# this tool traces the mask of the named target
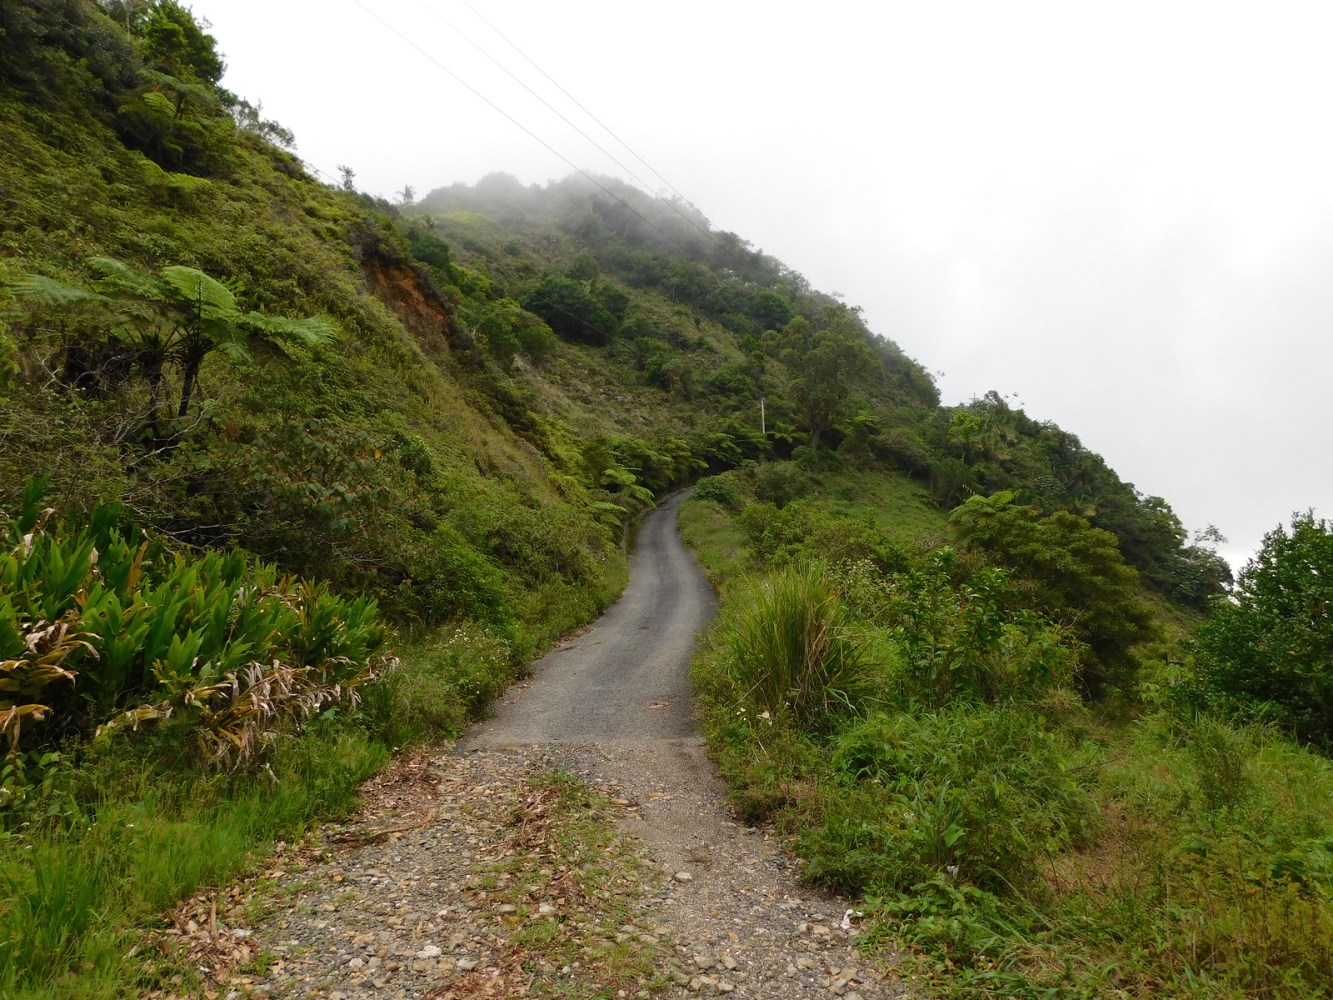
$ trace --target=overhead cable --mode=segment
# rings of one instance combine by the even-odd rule
[[[352,0],[355,4],[403,41],[415,49],[439,69],[521,130],[607,195],[620,204],[668,241],[688,255],[691,251],[632,205],[617,195],[586,170],[580,167],[554,147],[449,68],[436,57],[381,16],[361,0]]]
[[[642,156],[633,149],[608,126],[604,123],[529,56],[514,42],[466,0],[459,1],[529,63],[535,69],[627,151],[637,159],[683,202],[694,209],[694,205]]]
[[[649,190],[652,186],[563,113],[461,29],[424,0],[416,0],[420,5],[439,20],[568,125],[645,189]],[[511,47],[526,59],[567,97],[654,173],[658,173],[649,164],[636,154],[606,126],[558,84],[525,54],[510,42]],[[705,228],[701,227],[673,201],[665,202],[683,220],[712,242],[716,243],[716,237]],[[478,14],[479,18],[496,32],[500,34],[485,18]],[[676,192],[682,201],[689,202]]]

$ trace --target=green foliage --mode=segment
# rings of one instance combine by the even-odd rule
[[[1289,529],[1279,526],[1266,535],[1259,553],[1243,568],[1231,597],[1217,602],[1210,619],[1199,629],[1194,642],[1199,700],[1241,719],[1267,718],[1275,721],[1300,739],[1327,749],[1333,747],[1333,526],[1307,512],[1294,514]]]
[[[407,236],[414,256],[435,271],[441,277],[447,280],[454,280],[457,276],[448,244],[433,232],[424,227],[414,226],[408,229]]]
[[[789,373],[789,387],[794,402],[810,433],[810,447],[817,451],[826,433],[834,429],[838,422],[850,412],[849,392],[861,371],[869,365],[870,352],[847,311],[835,309],[823,329],[815,329],[802,317],[798,317],[783,328],[780,338],[780,356]]]
[[[1062,688],[1074,677],[1080,648],[1068,631],[1031,610],[1032,581],[946,552],[901,557],[897,565],[843,564],[834,571],[842,611],[862,653],[860,710],[832,713],[820,728],[798,727],[794,714],[759,710],[735,663],[764,661],[734,636],[750,619],[763,578],[746,583],[767,530],[782,522],[783,542],[763,563],[781,565],[783,549],[798,551],[829,513],[885,501],[858,479],[843,473],[820,484],[827,496],[776,507],[752,504],[734,512],[712,500],[687,503],[681,525],[729,599],[693,666],[706,729],[740,817],[774,822],[804,859],[807,878],[864,897],[866,947],[910,948],[901,962],[943,995],[1067,996],[1150,995],[1301,997],[1320,994],[1333,971],[1333,820],[1327,811],[1333,776],[1329,763],[1266,730],[1237,728],[1220,716],[1171,709],[1133,724],[1100,719]],[[1003,517],[1012,499],[979,500],[954,516],[969,523]],[[1164,688],[1182,668],[1159,666]]]
[[[178,419],[188,414],[204,359],[214,351],[234,361],[251,361],[251,340],[261,338],[288,351],[322,345],[337,335],[332,323],[321,317],[293,319],[240,310],[233,290],[195,268],[175,265],[164,268],[155,276],[112,258],[90,257],[89,263],[100,275],[91,289],[67,285],[39,275],[25,275],[14,284],[15,293],[40,305],[61,310],[75,309],[91,310],[82,337],[72,340],[66,350],[63,377],[67,384],[95,394],[116,389],[136,370],[148,387],[147,420],[156,426],[171,367],[179,370],[179,401],[170,408]]]
[[[973,496],[953,511],[949,524],[952,531],[966,547],[1011,570],[1031,587],[1021,601],[1054,621],[1068,625],[1091,652],[1080,681],[1093,696],[1102,692],[1113,679],[1134,668],[1130,647],[1150,635],[1151,618],[1137,595],[1137,573],[1124,562],[1114,534],[1091,526],[1086,520],[1063,510],[1043,517],[1036,508],[1016,504],[1012,493],[1002,492],[989,497]]]
[[[470,303],[461,313],[462,319],[473,328],[480,337],[488,350],[506,369],[510,369],[516,355],[521,351],[538,364],[549,357],[554,347],[555,337],[549,325],[537,315],[524,309],[512,299],[504,298],[495,301]]]
[[[779,571],[757,585],[747,597],[740,599],[714,634],[714,641],[723,652],[725,677],[736,693],[729,699],[744,709],[774,716],[791,715],[797,727],[815,730],[825,729],[842,713],[859,711],[872,690],[866,675],[865,653],[845,611],[827,567],[811,564]]]
[[[128,19],[136,35],[144,40],[147,58],[159,71],[180,77],[211,84],[219,83],[224,70],[224,64],[217,52],[215,39],[204,31],[188,10],[172,0],[152,0],[131,10]]]
[[[474,624],[463,624],[405,645],[401,651],[402,667],[387,674],[364,689],[364,711],[373,730],[390,746],[404,747],[430,740],[458,737],[470,720],[477,717],[487,705],[517,678],[524,663],[509,642]]]
[[[1009,607],[1008,574],[990,567],[958,580],[954,554],[947,549],[908,563],[900,572],[888,573],[865,561],[846,568],[845,585],[848,600],[862,617],[882,627],[898,653],[894,677],[902,697],[910,704],[934,708],[956,703],[1038,702],[1072,684],[1078,672],[1080,646],[1069,633],[1032,611]]]
[[[210,553],[196,560],[165,554],[159,546],[117,528],[118,510],[99,507],[85,525],[48,524],[51,511],[40,511],[40,485],[31,484],[24,508],[7,519],[0,565],[0,730],[17,750],[23,729],[45,721],[23,744],[49,747],[60,736],[165,719],[194,735],[205,758],[226,761],[255,755],[285,726],[303,721],[344,699],[356,700],[355,689],[395,663],[386,651],[389,635],[372,600],[339,598],[323,588],[279,576],[274,566],[255,565],[237,554]]]
[[[936,877],[1004,896],[1035,885],[1046,857],[1085,841],[1096,828],[1097,809],[1087,787],[1096,772],[1097,752],[1080,750],[1047,731],[1040,718],[1014,707],[963,708],[933,713],[876,714],[843,729],[836,739],[826,779],[832,784],[823,828],[798,841],[810,854],[809,877],[851,893],[918,892]]]
[[[713,501],[726,508],[733,511],[739,510],[745,501],[744,487],[733,473],[725,473],[720,475],[706,477],[698,481],[692,492],[692,499]]]
[[[0,836],[0,880],[8,905],[0,913],[0,994],[17,997],[102,996],[141,992],[146,968],[133,949],[145,926],[181,898],[207,886],[224,884],[246,872],[269,838],[297,839],[318,817],[347,815],[356,805],[356,787],[386,761],[386,749],[326,719],[316,732],[278,742],[268,757],[270,780],[256,781],[250,774],[225,774],[197,769],[176,755],[120,742],[99,746],[77,767],[64,767],[58,782],[66,810],[58,820],[31,824],[23,836]]]
[[[594,257],[585,251],[577,255],[565,273],[566,277],[573,280],[583,282],[593,281],[600,276],[600,269]]]
[[[68,94],[80,94],[101,105],[108,100],[108,92],[113,94],[131,85],[142,62],[133,42],[97,5],[77,0],[15,0],[0,7],[0,80],[21,88],[45,104]]]
[[[749,311],[760,330],[781,330],[797,315],[792,305],[781,293],[765,288],[755,296]]]
[[[620,325],[615,317],[588,291],[583,283],[567,278],[560,278],[547,275],[521,299],[522,307],[542,318],[556,334],[565,339],[597,345],[607,345]]]
[[[813,484],[807,472],[794,462],[765,462],[750,469],[754,480],[754,493],[757,500],[782,508],[793,501],[806,496],[812,491]]]

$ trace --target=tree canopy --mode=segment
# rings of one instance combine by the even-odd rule
[[[1043,516],[1037,508],[1014,503],[1014,493],[1002,492],[989,497],[974,495],[952,512],[949,524],[952,533],[966,546],[1014,572],[1028,582],[1027,600],[1052,620],[1071,627],[1092,654],[1081,679],[1088,692],[1098,694],[1130,663],[1129,651],[1135,643],[1148,638],[1151,618],[1137,595],[1138,573],[1124,561],[1115,534],[1092,526],[1086,519],[1062,510]]]
[[[1231,596],[1217,601],[1211,618],[1196,635],[1197,677],[1205,703],[1245,718],[1271,718],[1307,742],[1333,747],[1333,525],[1309,511],[1293,515],[1289,529],[1279,526],[1266,535],[1259,553],[1242,569]]]

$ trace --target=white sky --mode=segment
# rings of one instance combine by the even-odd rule
[[[865,311],[867,322],[941,377],[946,403],[994,390],[1013,395],[1031,417],[1060,423],[1145,493],[1164,496],[1191,531],[1214,522],[1232,541],[1222,552],[1240,561],[1297,508],[1333,515],[1329,374],[1333,363],[1333,130],[1327,125],[1333,66],[1328,54],[1333,5],[1255,3],[778,2],[467,0],[721,228],[732,231]],[[300,155],[328,175],[348,163],[362,189],[388,197],[409,183],[421,194],[500,169],[529,183],[561,178],[574,170],[444,71],[446,66],[579,167],[593,172],[633,178],[514,83],[448,26],[455,25],[659,191],[666,185],[595,126],[460,0],[194,0],[194,12],[210,21],[229,68],[223,83],[296,133]]]

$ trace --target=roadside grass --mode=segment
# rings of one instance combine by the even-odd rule
[[[678,517],[678,525],[682,538],[695,553],[705,574],[716,589],[725,596],[728,586],[748,570],[751,560],[745,546],[745,536],[731,516],[715,501],[691,499],[681,506]]]
[[[694,679],[710,747],[742,819],[774,824],[803,859],[805,878],[858,898],[867,916],[864,947],[908,950],[903,968],[941,996],[1283,998],[1330,996],[1333,979],[1333,764],[1269,729],[1245,728],[1167,707],[1091,709],[1058,685],[1020,699],[979,700],[974,696],[919,700],[906,682],[911,651],[888,637],[870,600],[867,619],[844,633],[859,644],[871,690],[820,725],[756,696],[765,687],[746,672],[772,672],[774,684],[804,655],[797,649],[775,667],[736,639],[757,632],[782,633],[805,613],[752,598],[764,583],[791,571],[757,560],[739,510],[710,499],[689,501],[681,512],[682,532],[722,586],[725,605],[695,656]],[[952,670],[964,646],[938,645],[940,670]],[[977,593],[942,610],[966,624]],[[995,647],[1007,656],[1027,648],[1020,643]],[[842,583],[865,589],[856,571]],[[853,492],[846,513],[856,517]]]
[[[356,805],[356,787],[388,758],[386,748],[352,729],[330,724],[279,742],[260,775],[205,772],[171,759],[159,748],[122,745],[98,754],[66,773],[49,803],[60,811],[59,820],[6,832],[0,840],[0,881],[7,904],[0,912],[0,995],[22,1000],[53,997],[94,998],[123,996],[149,987],[170,970],[170,963],[145,962],[138,952],[141,928],[153,927],[158,914],[199,887],[224,883],[249,867],[276,837],[298,837],[313,821],[348,814]]]

